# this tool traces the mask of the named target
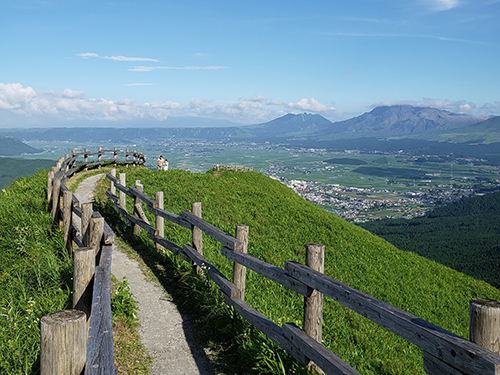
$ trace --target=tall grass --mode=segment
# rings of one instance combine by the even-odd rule
[[[128,187],[136,180],[141,180],[146,194],[154,198],[154,191],[164,191],[166,210],[177,214],[190,209],[192,201],[201,201],[204,219],[228,233],[234,233],[236,224],[246,224],[250,227],[249,254],[281,267],[286,259],[304,262],[306,242],[323,243],[326,247],[325,274],[466,338],[468,337],[468,303],[471,298],[478,297],[500,299],[500,292],[485,282],[476,280],[414,254],[401,251],[380,238],[327,212],[304,200],[283,185],[258,173],[225,171],[220,175],[212,171],[200,174],[177,170],[154,172],[141,167],[121,171],[127,173]],[[421,350],[333,301],[325,299],[323,344],[364,374],[424,374]],[[302,324],[303,298],[248,270],[246,294],[247,302],[277,323],[292,322]],[[205,235],[204,240],[204,255],[231,280],[233,264],[220,254],[220,244]],[[191,231],[165,222],[165,237],[180,245],[191,242]],[[133,210],[130,198],[128,210]]]
[[[8,189],[3,189],[0,193],[0,374],[39,374],[40,319],[48,313],[70,307],[70,292],[72,269],[72,261],[65,251],[60,231],[54,227],[50,215],[46,211],[46,186],[47,170],[34,175],[14,181]]]

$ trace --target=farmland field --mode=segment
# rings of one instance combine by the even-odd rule
[[[168,159],[170,167],[195,172],[204,172],[219,164],[248,166],[256,171],[280,180],[288,185],[305,198],[349,220],[363,221],[384,217],[411,217],[420,216],[436,205],[446,204],[468,195],[488,192],[500,189],[500,168],[476,159],[455,158],[451,156],[422,155],[406,154],[402,151],[391,153],[361,153],[355,150],[335,152],[317,148],[294,148],[283,145],[250,143],[250,142],[226,143],[190,142],[178,140],[154,144],[150,142],[128,144],[83,144],[64,142],[28,142],[31,146],[46,150],[46,158],[58,158],[74,149],[81,152],[85,146],[91,151],[96,151],[98,146],[108,149],[117,148],[143,151],[149,167],[154,169],[156,160],[160,154]]]

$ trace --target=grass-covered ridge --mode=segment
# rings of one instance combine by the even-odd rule
[[[142,168],[122,169],[127,175],[128,187],[136,180],[141,180],[145,193],[154,198],[155,191],[164,191],[166,210],[179,214],[190,209],[192,201],[202,201],[203,219],[229,233],[234,233],[236,224],[246,224],[250,227],[249,254],[281,267],[286,259],[304,262],[305,244],[309,242],[323,243],[326,247],[325,273],[332,277],[461,336],[468,338],[468,302],[473,297],[485,297],[500,300],[500,292],[485,282],[476,280],[412,253],[400,251],[386,241],[307,202],[280,183],[255,172],[239,172],[225,171],[221,174],[211,171],[202,175],[179,170],[155,172]],[[422,354],[419,349],[329,299],[325,299],[323,343],[363,374],[423,374]],[[303,298],[249,271],[247,278],[246,301],[279,324],[286,322],[302,322]],[[220,245],[204,235],[204,255],[231,280],[233,264],[220,255]],[[167,222],[165,226],[166,238],[180,245],[191,242],[191,232]]]
[[[72,261],[65,251],[60,231],[53,226],[51,215],[46,210],[47,202],[46,198],[47,170],[34,175],[14,181],[8,189],[3,189],[0,193],[0,374],[35,374],[39,373],[40,319],[46,314],[71,307],[71,289]]]

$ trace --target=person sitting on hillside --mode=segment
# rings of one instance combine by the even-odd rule
[[[160,156],[157,160],[158,168],[157,166],[158,170],[163,170],[164,164],[164,160],[162,155],[160,155]]]

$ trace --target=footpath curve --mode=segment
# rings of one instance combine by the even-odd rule
[[[180,314],[166,291],[159,285],[147,279],[141,270],[137,261],[129,258],[114,245],[113,252],[111,271],[114,276],[120,280],[127,276],[130,289],[139,306],[139,320],[140,324],[138,331],[142,341],[148,352],[154,359],[150,374],[155,375],[171,374],[188,375],[210,375],[214,374],[208,371],[208,361],[204,349],[196,340],[196,336],[188,318]],[[92,202],[94,189],[98,181],[102,178],[104,174],[99,174],[88,178],[81,182],[75,191],[75,195],[81,203]]]

